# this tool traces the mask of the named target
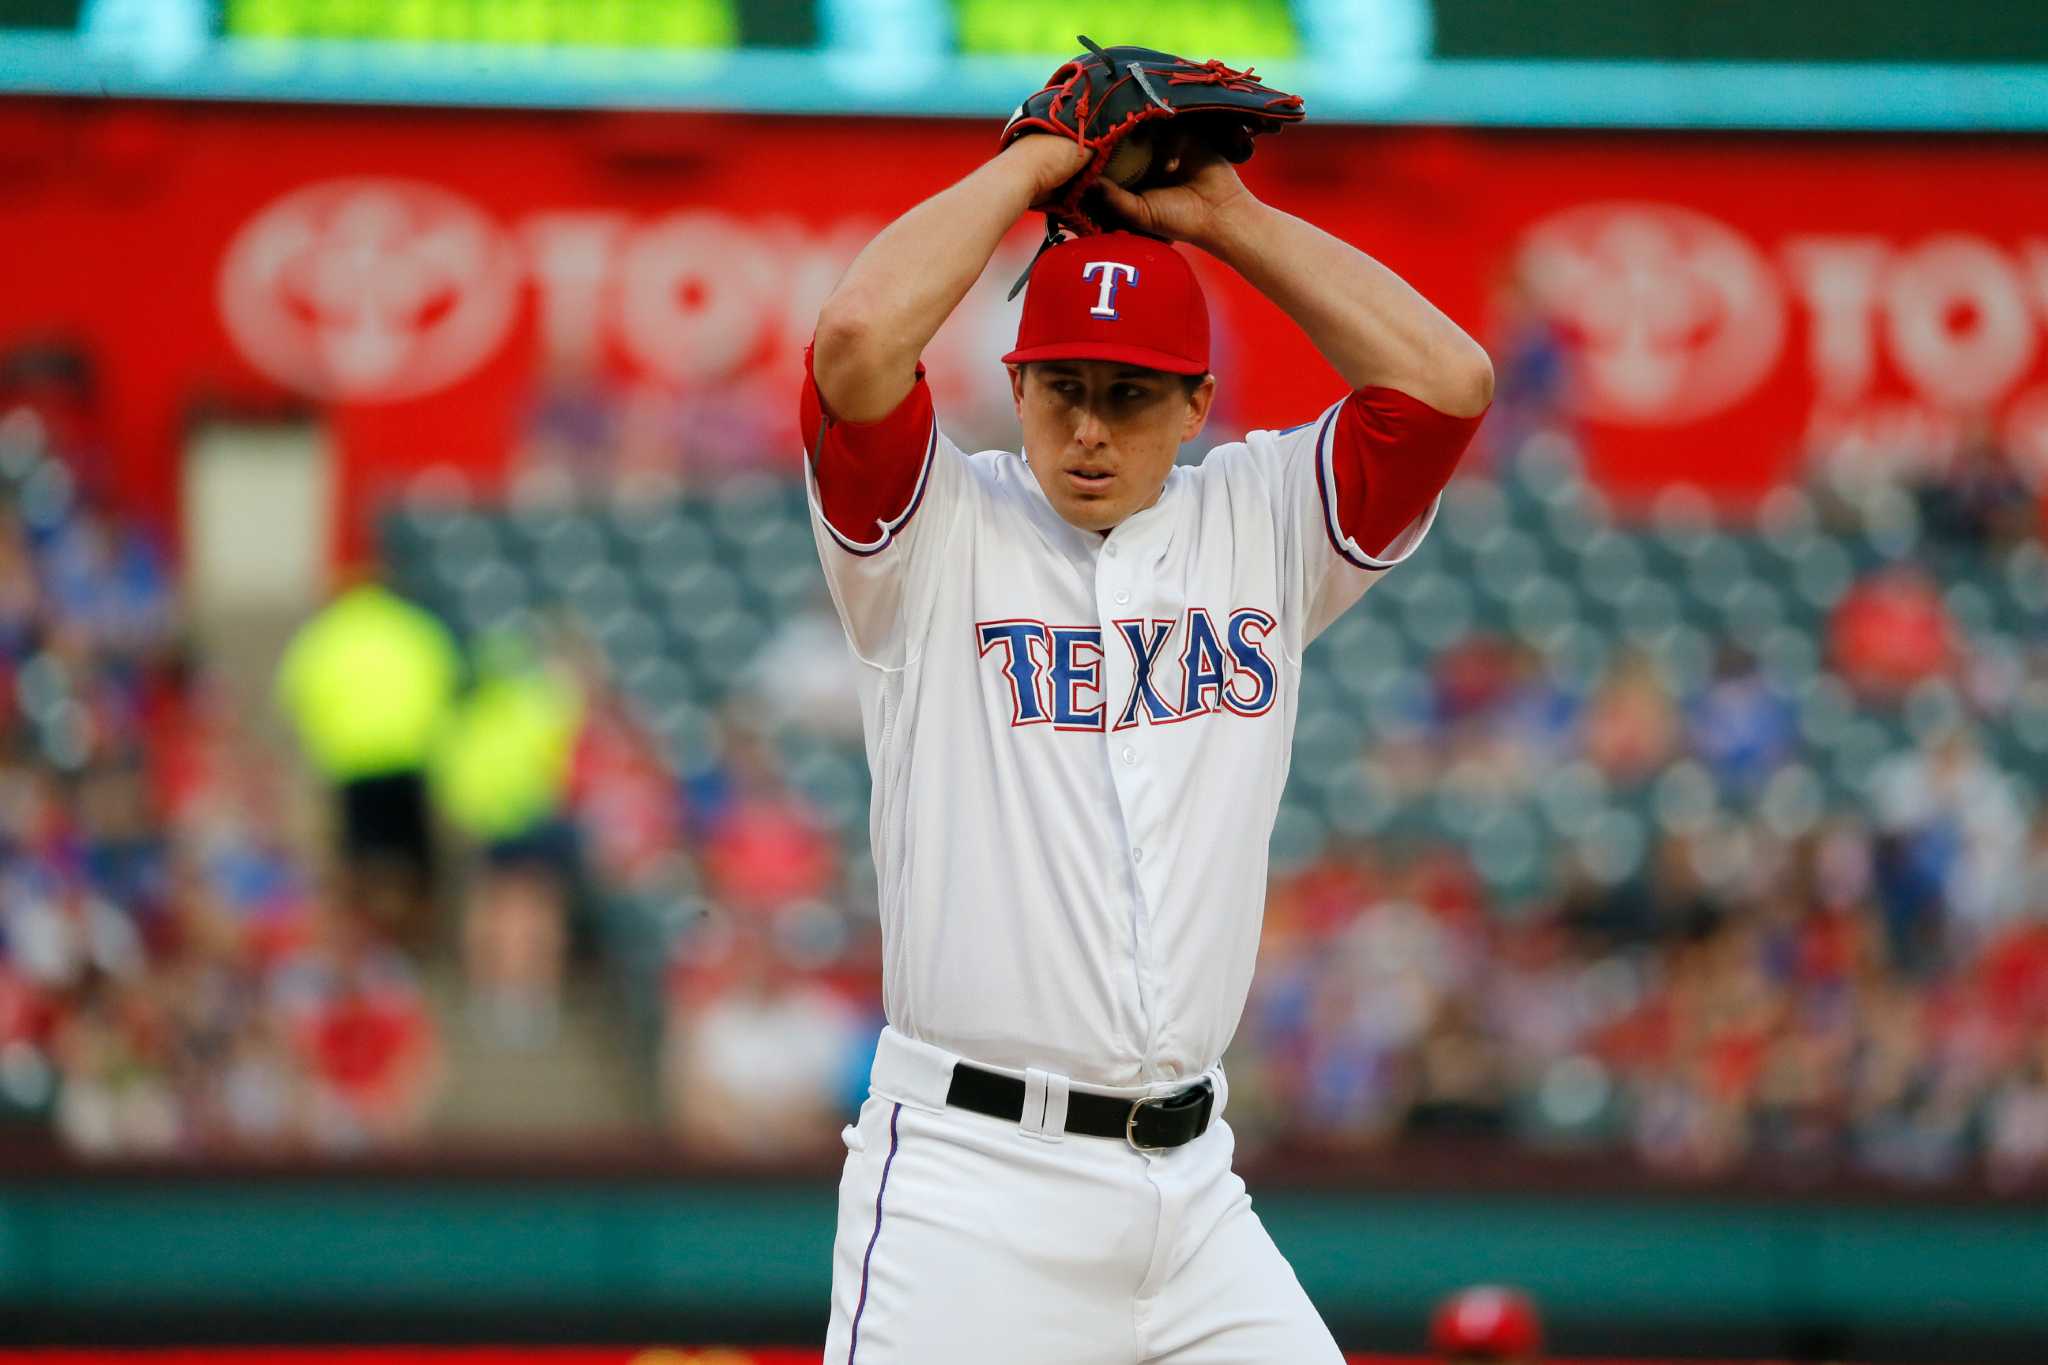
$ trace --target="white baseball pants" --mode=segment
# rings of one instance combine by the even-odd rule
[[[1231,1169],[1234,1139],[1221,1117],[1227,1095],[1220,1069],[1209,1074],[1217,1087],[1216,1117],[1202,1137],[1178,1149],[1143,1154],[1124,1142],[1063,1134],[1066,1078],[1027,1071],[1027,1110],[1039,1110],[1044,1131],[944,1105],[955,1056],[885,1028],[859,1121],[843,1133],[849,1150],[840,1186],[827,1365],[1342,1365],[1332,1337],[1250,1206],[1243,1183]],[[1179,1088],[1179,1084],[1128,1091],[1129,1099]]]

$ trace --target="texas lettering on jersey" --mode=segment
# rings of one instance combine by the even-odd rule
[[[1099,625],[1052,625],[1029,617],[976,622],[975,643],[985,666],[985,685],[1003,688],[1010,701],[1013,727],[1049,724],[1054,730],[1096,732],[1178,722],[1221,712],[1249,718],[1262,715],[1273,706],[1278,690],[1277,672],[1264,644],[1277,623],[1272,612],[1250,606],[1229,611],[1220,626],[1208,608],[1190,607],[1179,617],[1114,620],[1112,638],[1128,651],[1133,665],[1132,684],[1113,712],[1103,691],[1102,665],[1105,645]]]

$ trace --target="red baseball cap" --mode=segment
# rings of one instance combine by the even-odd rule
[[[1441,1302],[1433,1314],[1430,1331],[1430,1349],[1440,1357],[1512,1360],[1533,1356],[1541,1344],[1541,1328],[1534,1306],[1527,1296],[1512,1288],[1484,1285],[1464,1289]]]
[[[1067,239],[1045,250],[1034,265],[1024,300],[1016,348],[1001,358],[1008,364],[1056,360],[1107,360],[1179,374],[1200,375],[1209,370],[1210,334],[1208,313],[1202,290],[1186,258],[1168,242],[1126,231]]]

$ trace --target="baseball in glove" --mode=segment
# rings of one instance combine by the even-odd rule
[[[1002,147],[1027,134],[1042,133],[1073,138],[1093,154],[1082,170],[1038,206],[1048,217],[1048,236],[1060,228],[1080,237],[1100,233],[1115,225],[1099,220],[1100,207],[1087,199],[1088,191],[1106,174],[1127,188],[1141,189],[1156,181],[1157,165],[1166,159],[1148,154],[1163,127],[1158,120],[1173,120],[1172,134],[1204,143],[1235,164],[1250,158],[1254,138],[1304,118],[1302,98],[1267,87],[1249,68],[1239,71],[1216,60],[1198,63],[1157,50],[1134,46],[1100,47],[1083,35],[1077,39],[1087,51],[1061,66],[1044,87],[1023,103],[1002,130]]]

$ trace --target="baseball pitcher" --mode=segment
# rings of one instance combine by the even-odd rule
[[[1420,294],[1368,255],[1253,195],[1235,172],[1257,135],[1301,117],[1301,104],[1243,72],[1139,48],[1089,49],[1017,112],[992,160],[887,226],[860,254],[820,310],[801,399],[817,548],[860,673],[885,950],[885,1028],[841,1180],[827,1359],[835,1365],[1337,1363],[1340,1354],[1234,1175],[1222,1057],[1244,1006],[1260,934],[1271,829],[1288,767],[1303,650],[1427,535],[1440,492],[1490,401],[1492,370],[1483,350]],[[1214,448],[1197,467],[1175,463],[1211,411],[1210,320],[1188,250],[1233,268],[1296,323],[1349,387],[1301,425]],[[921,354],[1013,226],[1035,207],[1056,226],[1030,273],[1009,372],[1024,450],[967,453],[949,441],[925,383]]]

